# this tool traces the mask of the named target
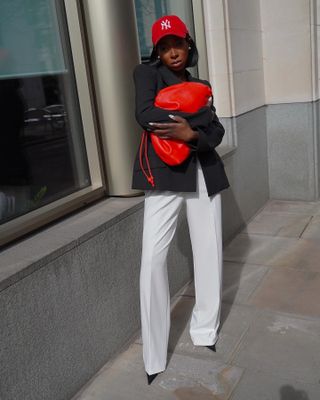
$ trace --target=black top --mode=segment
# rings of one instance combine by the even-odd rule
[[[196,192],[196,162],[198,157],[204,174],[208,195],[211,196],[228,187],[229,183],[225,173],[223,163],[215,149],[221,142],[225,131],[215,112],[215,107],[203,107],[196,113],[186,113],[178,111],[169,111],[154,106],[154,101],[157,94],[162,88],[182,82],[164,64],[154,65],[138,64],[134,71],[134,79],[136,94],[136,117],[137,121],[143,129],[152,132],[152,128],[147,123],[152,122],[172,122],[168,115],[172,114],[181,116],[187,119],[191,127],[199,132],[199,138],[186,143],[191,147],[191,156],[181,164],[176,166],[170,166],[164,163],[157,155],[154,150],[148,134],[148,157],[152,173],[154,177],[155,187],[151,186],[142,172],[139,160],[139,148],[134,163],[132,183],[132,189],[149,190],[166,190],[178,192]],[[210,86],[210,82],[194,78],[187,70],[187,80],[190,81],[203,83]],[[142,165],[147,169],[145,158]]]

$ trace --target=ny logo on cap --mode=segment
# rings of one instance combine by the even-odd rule
[[[161,22],[161,28],[162,30],[166,29],[166,30],[172,27],[171,26],[171,25],[169,20],[167,19]]]

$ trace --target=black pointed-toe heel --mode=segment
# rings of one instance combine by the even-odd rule
[[[158,374],[158,373],[153,374],[149,375],[150,374],[146,373],[148,381],[149,386],[150,385],[154,379],[155,379]]]
[[[205,346],[214,352],[216,352],[216,349],[215,344],[211,345]]]

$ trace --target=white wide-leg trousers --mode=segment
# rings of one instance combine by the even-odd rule
[[[165,370],[167,359],[167,353],[170,325],[170,299],[167,268],[167,255],[170,243],[176,230],[178,215],[182,205],[185,201],[194,262],[195,304],[193,308],[189,329],[190,334],[193,344],[203,346],[215,344],[217,337],[217,332],[220,320],[222,269],[221,197],[219,193],[213,196],[208,196],[201,165],[198,160],[197,167],[197,192],[146,191],[145,195],[142,255],[140,277],[140,296],[141,318],[143,350],[143,358],[146,372],[150,375]]]

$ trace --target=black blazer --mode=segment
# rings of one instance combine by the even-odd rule
[[[136,120],[144,130],[152,132],[149,122],[172,122],[168,114],[179,115],[187,119],[191,127],[199,132],[199,138],[186,143],[191,147],[191,156],[179,166],[168,166],[158,157],[154,150],[148,134],[148,157],[152,173],[154,177],[155,187],[151,186],[142,172],[139,160],[139,149],[138,149],[133,167],[132,188],[143,190],[166,190],[178,192],[196,192],[196,161],[198,156],[204,174],[208,195],[211,196],[228,187],[229,183],[225,172],[223,163],[215,149],[221,142],[225,131],[216,114],[214,106],[201,108],[197,113],[172,112],[154,106],[154,100],[158,92],[165,87],[182,82],[167,67],[161,64],[155,65],[138,64],[133,72],[136,95]],[[195,78],[187,71],[187,80],[204,83],[210,86],[209,82]],[[147,170],[146,159],[142,159],[146,172]]]

